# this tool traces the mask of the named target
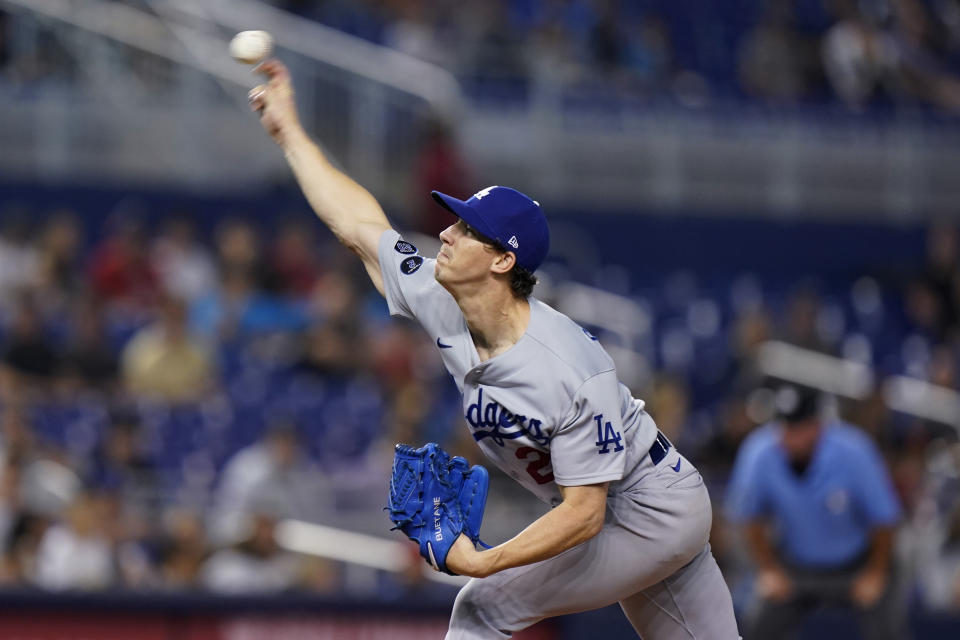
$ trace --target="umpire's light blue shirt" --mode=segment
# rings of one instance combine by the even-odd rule
[[[860,429],[840,423],[830,423],[825,426],[809,467],[802,476],[792,470],[780,441],[781,424],[773,423],[760,428],[746,438],[738,453],[726,498],[727,517],[736,523],[764,519],[773,522],[776,545],[783,559],[790,564],[812,568],[842,567],[854,560],[868,548],[871,531],[875,527],[895,524],[900,519],[900,508],[882,458],[872,441]]]

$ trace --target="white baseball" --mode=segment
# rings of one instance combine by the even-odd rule
[[[268,32],[260,30],[238,32],[231,41],[229,45],[230,54],[235,60],[247,64],[255,64],[270,55],[273,49],[273,38]]]

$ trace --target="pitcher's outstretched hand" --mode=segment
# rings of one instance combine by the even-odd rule
[[[266,75],[267,83],[259,85],[250,91],[248,97],[252,110],[259,113],[262,125],[278,145],[282,146],[292,134],[302,131],[297,113],[289,70],[283,63],[275,59],[269,59],[257,66],[253,71]]]

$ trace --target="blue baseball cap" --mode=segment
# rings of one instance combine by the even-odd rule
[[[432,197],[442,206],[464,221],[482,235],[498,242],[505,248],[515,254],[518,264],[532,273],[541,265],[549,250],[549,231],[546,219],[539,204],[524,194],[514,189],[500,186],[491,186],[481,190],[465,201],[436,191],[431,192]]]

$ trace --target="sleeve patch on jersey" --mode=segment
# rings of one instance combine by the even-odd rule
[[[401,272],[406,275],[410,275],[416,272],[420,268],[423,263],[424,259],[422,256],[413,256],[406,259],[401,262],[400,267]]]
[[[404,254],[414,254],[418,251],[416,247],[410,243],[403,240],[398,240],[395,245],[394,249],[399,253]]]

